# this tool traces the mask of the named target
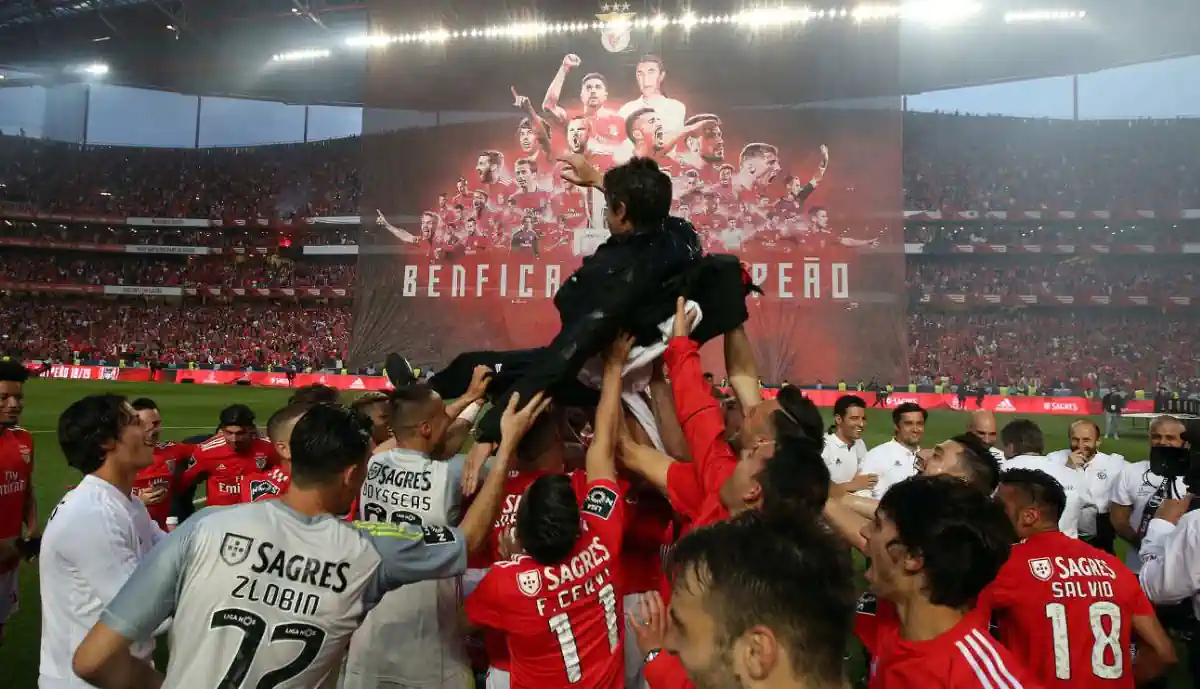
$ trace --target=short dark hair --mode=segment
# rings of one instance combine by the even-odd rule
[[[735,640],[757,625],[768,627],[787,652],[794,675],[812,679],[817,686],[841,684],[848,635],[851,630],[855,600],[851,564],[843,546],[814,520],[785,522],[767,519],[752,512],[694,530],[680,540],[671,553],[666,567],[677,590],[694,582],[701,590],[694,590],[714,617],[718,647],[728,650]]]
[[[1009,469],[1000,474],[1000,484],[1017,488],[1029,503],[1038,507],[1047,519],[1057,523],[1066,508],[1066,493],[1060,482],[1043,471],[1027,469]]]
[[[146,397],[139,397],[130,402],[130,406],[136,411],[151,410],[158,410],[159,408],[153,399]]]
[[[267,425],[267,433],[272,442],[278,441],[283,427],[288,424],[296,421],[314,406],[306,403],[292,403],[276,411],[269,419]]]
[[[685,126],[692,125],[701,122],[712,122],[717,125],[721,125],[721,120],[717,115],[709,113],[703,113],[701,114],[696,114],[689,117],[684,122]]]
[[[590,80],[597,79],[603,83],[607,87],[607,82],[606,77],[602,74],[598,72],[592,72],[587,74],[582,78],[581,82],[581,86]]]
[[[778,150],[774,145],[763,143],[749,143],[744,146],[739,156],[739,164],[743,164],[747,158],[756,157],[764,157],[769,154],[778,155]]]
[[[1013,448],[1013,455],[1018,456],[1028,454],[1043,455],[1045,446],[1043,432],[1034,421],[1026,419],[1017,419],[1006,424],[1000,432],[1000,442],[1006,449],[1010,444]]]
[[[911,413],[921,413],[923,422],[928,419],[928,411],[915,402],[905,402],[894,408],[892,412],[892,419],[895,426],[899,425],[904,415]]]
[[[942,476],[916,476],[894,485],[885,494],[877,509],[897,527],[897,541],[913,553],[922,557],[928,599],[932,604],[962,609],[970,605],[986,585],[990,583],[1007,559],[1015,538],[1013,528],[1001,506],[989,496],[964,482],[952,477]]]
[[[500,165],[503,160],[503,155],[500,151],[494,150],[486,150],[478,154],[482,157],[487,157],[489,165]]]
[[[410,434],[415,426],[426,419],[437,400],[436,393],[427,383],[413,383],[394,389],[389,398],[390,409],[389,418],[389,423],[394,435],[398,437]]]
[[[528,166],[532,172],[538,172],[538,167],[537,162],[532,158],[524,157],[517,160],[514,164],[514,169],[523,165]]]
[[[7,360],[0,360],[0,382],[8,382],[25,383],[31,375],[28,369],[21,361],[9,359]]]
[[[219,428],[223,428],[231,426],[237,426],[253,428],[257,417],[251,408],[243,404],[234,404],[225,408],[220,412],[219,419]]]
[[[851,408],[860,408],[866,411],[867,405],[864,399],[856,395],[841,395],[835,402],[833,414],[835,418],[840,416],[844,417]]]
[[[973,433],[965,433],[949,439],[963,446],[964,450],[962,463],[968,474],[967,481],[986,494],[991,495],[995,490],[999,482],[1000,465],[988,446]]]
[[[649,158],[634,157],[624,164],[609,169],[604,176],[605,195],[610,208],[619,204],[624,206],[626,220],[637,226],[653,226],[654,230],[669,216],[672,202],[672,185],[670,177],[663,173],[656,162]]]
[[[662,59],[659,55],[651,53],[646,53],[639,58],[636,64],[649,63],[653,63],[658,64],[661,69],[665,70],[665,65]]]
[[[89,475],[98,470],[105,462],[106,451],[104,445],[117,442],[123,430],[136,420],[126,407],[126,397],[114,394],[86,396],[68,406],[59,416],[57,432],[58,441],[69,466]]]
[[[655,112],[654,108],[644,107],[635,110],[626,117],[625,124],[625,129],[627,137],[630,141],[633,141],[634,126],[639,118],[647,114]]]
[[[302,488],[324,484],[348,468],[366,461],[371,442],[370,436],[362,420],[348,408],[341,405],[322,404],[312,407],[300,417],[293,430],[290,441],[292,453],[292,482]]]
[[[556,564],[569,556],[582,532],[578,500],[570,477],[563,474],[546,474],[535,480],[528,488],[518,507],[517,524],[517,535],[523,549],[537,562],[544,565]]]
[[[322,404],[337,404],[340,399],[340,393],[337,389],[327,385],[316,383],[298,387],[288,400],[288,404],[297,403],[306,403],[311,405]],[[435,213],[428,211],[432,217],[437,217]]]
[[[818,519],[829,496],[830,473],[822,457],[823,444],[816,439],[795,435],[790,435],[777,438],[775,452],[756,478],[762,489],[762,512],[775,518],[813,521]]]
[[[787,386],[780,389],[776,397],[780,408],[772,417],[777,439],[784,436],[796,435],[816,440],[823,438],[823,420],[820,410],[812,400],[805,396],[801,388]]]
[[[810,208],[808,215],[811,217],[815,216],[819,213],[823,211],[827,211],[826,207],[817,205],[819,206],[814,206]]]

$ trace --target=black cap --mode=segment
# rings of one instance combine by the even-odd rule
[[[234,404],[222,410],[219,419],[219,423],[221,428],[232,426],[254,427],[256,418],[254,412],[247,406],[243,404]]]

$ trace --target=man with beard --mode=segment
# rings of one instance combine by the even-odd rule
[[[466,208],[471,206],[473,194],[469,189],[466,178],[460,176],[456,183],[456,193],[452,200],[454,204],[458,204]]]
[[[658,112],[649,107],[632,111],[626,120],[626,130],[630,145],[624,151],[631,157],[642,157],[666,160],[680,138],[709,130],[715,126],[713,120],[701,120],[674,130],[668,129]]]
[[[924,436],[928,412],[916,403],[908,402],[897,406],[892,412],[894,432],[893,439],[874,448],[866,454],[861,467],[863,473],[877,476],[877,481],[871,486],[871,497],[881,500],[891,486],[916,474],[918,470],[918,456]]]
[[[30,557],[36,554],[38,521],[33,481],[34,449],[32,434],[18,425],[24,406],[24,385],[30,373],[22,363],[10,360],[0,361],[0,643],[2,643],[4,625],[18,609],[18,568],[22,556]]]
[[[996,445],[998,434],[996,418],[992,411],[977,409],[969,413],[966,432],[977,437],[988,446],[989,450],[999,463],[1006,459],[1002,450],[994,446]]]
[[[538,175],[539,171],[538,161],[531,158],[522,158],[515,163],[515,177],[517,188],[511,198],[523,215],[528,215],[532,214],[540,218],[545,216],[550,202],[550,193],[540,190]]]
[[[513,192],[513,184],[506,176],[504,170],[504,157],[502,153],[494,150],[479,153],[475,170],[476,176],[477,188],[485,190],[495,205],[503,204],[505,199]]]
[[[628,121],[631,115],[639,110],[652,109],[658,113],[667,132],[673,134],[681,132],[685,129],[686,106],[681,102],[666,96],[662,88],[667,72],[661,57],[648,53],[640,58],[635,69],[635,75],[641,95],[625,104],[617,113]]]
[[[591,119],[583,115],[576,115],[567,123],[567,147],[569,153],[585,155],[590,163],[603,172],[616,166],[617,162],[613,155],[611,147],[603,146],[598,146],[593,138],[593,125]]]
[[[548,88],[543,103],[543,111],[552,124],[563,128],[576,117],[582,117],[587,120],[595,140],[593,148],[610,152],[625,141],[624,118],[608,105],[608,91],[606,79],[601,73],[592,72],[582,78],[580,96],[581,106],[568,111],[558,103],[567,74],[580,65],[581,61],[578,55],[568,54],[564,58],[558,71]]]
[[[1099,452],[1101,444],[1099,425],[1088,419],[1078,419],[1069,426],[1069,448],[1052,452],[1047,455],[1048,460],[1083,471],[1083,478],[1080,495],[1079,536],[1093,546],[1110,553],[1115,552],[1115,533],[1108,515],[1110,500],[1117,481],[1126,465],[1124,456]]]
[[[775,146],[764,143],[750,143],[744,147],[739,157],[739,170],[732,182],[737,201],[748,204],[757,203],[758,198],[767,186],[774,182],[781,169],[778,157],[778,151]]]
[[[657,626],[665,635],[663,649],[677,657],[697,689],[731,689],[735,687],[771,687],[781,689],[837,689],[844,686],[843,660],[853,615],[853,589],[847,561],[835,540],[813,523],[767,519],[752,513],[688,533],[673,549],[668,566],[673,585],[669,611],[670,625],[658,595],[647,596],[641,610],[628,612],[636,627]]]
[[[738,192],[734,185],[735,172],[733,166],[727,163],[723,163],[718,168],[718,183],[710,189],[717,201],[716,211],[726,216],[733,209],[737,207],[738,199]]]
[[[690,117],[683,123],[685,127],[701,122],[711,122],[710,126],[701,133],[688,135],[684,139],[686,150],[671,156],[682,165],[685,171],[695,170],[704,184],[713,185],[719,182],[719,165],[724,162],[724,141],[720,118],[713,114],[698,114]]]

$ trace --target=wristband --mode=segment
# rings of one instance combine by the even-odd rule
[[[477,400],[469,405],[458,415],[457,420],[462,420],[472,424],[480,412],[483,406],[482,402]]]
[[[656,648],[650,650],[646,655],[644,660],[644,664],[648,664],[652,661],[661,653],[662,649],[660,648]]]

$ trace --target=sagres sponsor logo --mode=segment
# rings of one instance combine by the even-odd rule
[[[1015,405],[1014,405],[1009,398],[1004,398],[996,405],[995,410],[998,411],[1016,411]]]
[[[1054,570],[1051,560],[1048,558],[1036,558],[1028,561],[1029,568],[1034,577],[1042,581],[1048,581],[1052,578]]]
[[[530,597],[536,597],[541,591],[543,587],[543,582],[541,574],[539,570],[534,569],[518,573],[517,580],[518,587],[523,594]]]
[[[254,539],[233,533],[226,533],[222,541],[220,551],[220,556],[225,563],[231,566],[235,566],[245,561],[249,554],[254,541]]]
[[[1080,411],[1078,403],[1074,401],[1056,401],[1051,400],[1042,402],[1044,411],[1058,411],[1075,413]]]

